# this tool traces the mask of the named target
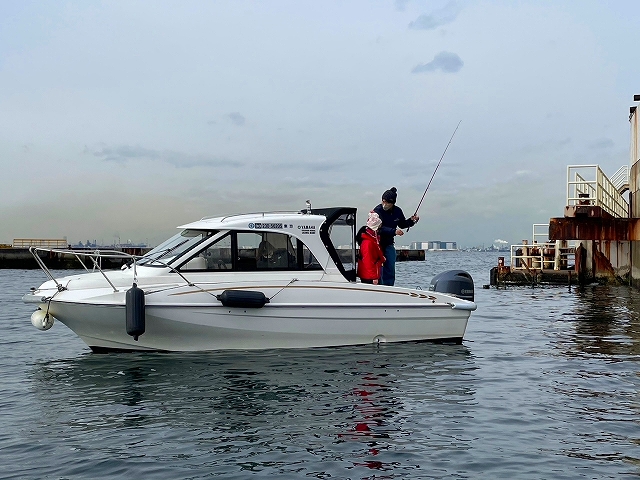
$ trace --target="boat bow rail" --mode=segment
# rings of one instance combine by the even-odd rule
[[[62,249],[39,247],[30,247],[29,250],[36,261],[47,277],[55,283],[59,291],[61,291],[67,288],[58,282],[58,281],[46,265],[38,252],[44,252],[72,256],[77,260],[88,273],[92,272],[99,271],[116,293],[118,291],[106,274],[102,268],[102,258],[116,258],[132,261],[134,270],[134,278],[136,277],[135,262],[138,257],[121,251],[109,250],[80,251],[71,249]],[[83,258],[90,260],[92,267],[91,271],[87,266]]]
[[[58,293],[68,289],[66,286],[61,284],[46,265],[37,252],[39,251],[56,253],[74,256],[83,267],[87,273],[92,273],[99,272],[115,293],[129,289],[130,285],[116,287],[108,276],[106,271],[102,268],[100,259],[104,258],[113,258],[126,260],[130,261],[120,270],[111,270],[111,272],[118,272],[125,269],[133,268],[133,277],[132,282],[137,284],[138,280],[137,269],[137,262],[144,257],[129,254],[124,252],[109,250],[95,250],[91,252],[68,249],[56,249],[40,247],[33,247],[29,249],[40,267],[49,279],[55,283]],[[185,276],[183,272],[168,264],[156,259],[155,262],[160,264],[171,272],[177,274],[184,282],[183,286],[187,286],[195,288],[215,298],[217,296],[207,289],[200,286]],[[45,297],[36,295],[32,292],[23,297],[24,303],[45,303],[49,301],[50,297]],[[299,279],[293,278],[280,289],[282,290]],[[91,270],[82,259],[84,257],[88,258],[92,266]],[[163,288],[159,290],[153,290],[145,292],[149,294],[156,293],[165,289]],[[180,287],[179,283],[173,284],[171,288]]]

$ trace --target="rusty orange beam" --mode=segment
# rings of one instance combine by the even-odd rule
[[[551,218],[549,224],[549,239],[553,241],[558,240],[590,240],[613,241],[635,241],[640,240],[640,219],[634,218],[590,217],[577,216],[575,217]]]

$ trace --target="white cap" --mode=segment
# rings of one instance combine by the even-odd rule
[[[371,211],[369,214],[366,226],[375,231],[376,230],[381,226],[382,222],[379,216],[376,212]]]

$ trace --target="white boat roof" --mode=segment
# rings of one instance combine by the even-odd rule
[[[217,217],[206,217],[199,220],[177,227],[181,229],[212,230],[267,230],[294,233],[290,230],[300,230],[306,225],[318,227],[326,220],[325,215],[309,214],[298,212],[263,212],[259,213],[253,213],[233,215],[229,215]]]

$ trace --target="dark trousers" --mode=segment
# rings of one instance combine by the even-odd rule
[[[386,259],[382,267],[381,272],[381,279],[380,283],[384,285],[393,286],[395,282],[395,274],[396,252],[395,248],[393,244],[386,246],[383,250],[383,254]]]

